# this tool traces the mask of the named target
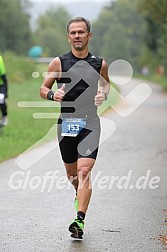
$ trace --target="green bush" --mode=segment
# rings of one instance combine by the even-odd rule
[[[15,53],[11,52],[6,52],[2,54],[6,67],[7,73],[7,77],[9,81],[9,83],[21,83],[24,81],[29,80],[32,78],[32,74],[37,68],[37,63],[33,60],[27,57],[28,58],[21,56],[16,56]]]

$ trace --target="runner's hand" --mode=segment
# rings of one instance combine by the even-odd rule
[[[61,88],[57,89],[55,93],[54,94],[54,101],[56,101],[61,102],[63,99],[65,95],[65,90],[64,92],[65,88],[65,84],[63,84]]]
[[[103,92],[97,91],[97,94],[94,99],[95,100],[95,104],[96,106],[100,106],[103,102],[105,100],[105,96]]]

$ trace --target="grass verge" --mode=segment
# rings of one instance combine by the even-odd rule
[[[33,119],[33,113],[38,112],[53,112],[53,108],[22,108],[17,106],[18,102],[23,101],[41,101],[39,94],[39,88],[42,83],[33,79],[30,81],[26,81],[21,84],[12,84],[9,88],[9,97],[7,100],[8,106],[9,122],[8,126],[1,129],[0,136],[0,162],[16,156],[18,155],[34,144],[42,138],[48,131],[54,123],[55,119]]]

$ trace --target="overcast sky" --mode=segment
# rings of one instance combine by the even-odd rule
[[[84,0],[47,0],[48,1],[47,2],[62,3],[78,2],[83,2]],[[110,2],[112,0],[102,0],[104,1],[100,0],[92,0],[88,1],[90,0],[86,0],[84,1],[87,2],[93,2],[91,1],[98,2],[105,2],[103,3],[107,2]],[[30,1],[39,2],[46,1],[46,0],[32,0]]]

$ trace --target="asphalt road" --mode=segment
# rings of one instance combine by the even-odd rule
[[[27,153],[18,159],[13,159],[0,164],[0,251],[11,252],[58,252],[76,252],[101,252],[105,251],[118,252],[162,252],[165,248],[158,238],[167,234],[167,227],[165,221],[167,206],[167,117],[167,95],[163,93],[159,86],[151,84],[152,94],[147,100],[127,117],[120,116],[117,112],[109,111],[102,118],[103,139],[96,164],[93,170],[93,194],[86,218],[84,239],[80,241],[72,240],[68,231],[68,226],[75,217],[73,202],[75,194],[73,189],[65,180],[65,173],[58,148],[56,146],[56,140]],[[125,86],[123,92],[125,96],[137,85],[141,83],[134,79],[129,85]],[[127,101],[119,105],[118,110],[128,108],[129,105]]]

